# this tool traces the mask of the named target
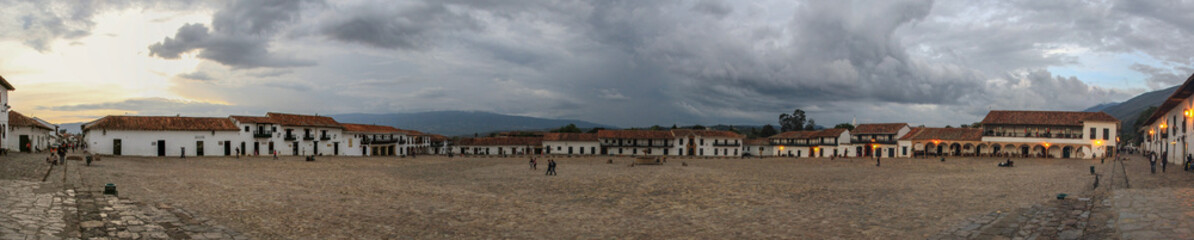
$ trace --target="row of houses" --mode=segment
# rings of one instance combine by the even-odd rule
[[[804,158],[861,157],[979,156],[1078,158],[1088,159],[1114,155],[1118,139],[1119,120],[1105,113],[1050,111],[991,111],[981,123],[981,128],[942,128],[912,127],[906,123],[887,123],[861,124],[852,130],[839,128],[810,131],[791,131],[760,139],[745,139],[743,135],[729,131],[676,129],[670,130],[601,130],[595,133],[547,133],[540,137],[494,137],[465,139],[457,142],[454,148],[467,155],[600,155],[655,156],[739,157],[744,155]]]
[[[1194,158],[1194,150],[1188,140],[1192,134],[1190,130],[1194,126],[1191,120],[1194,116],[1194,78],[1193,74],[1172,94],[1161,104],[1158,108],[1141,126],[1138,133],[1143,139],[1139,150],[1155,153],[1160,160],[1180,164],[1185,162],[1187,158]]]
[[[0,75],[0,85],[3,89],[0,92],[0,149],[4,149],[8,151],[31,152],[35,152],[47,150],[57,142],[57,127],[45,121],[35,117],[29,117],[16,111],[13,111],[9,103],[9,92],[16,89]]]
[[[317,155],[344,156],[407,156],[423,154],[445,154],[448,139],[442,136],[378,125],[340,123],[329,117],[323,116],[280,113],[268,113],[264,116],[231,116],[222,118],[167,116],[107,116],[83,125],[83,138],[91,151],[98,154],[142,156],[213,156],[258,155],[308,156]]]

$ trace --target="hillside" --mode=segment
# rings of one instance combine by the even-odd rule
[[[1172,87],[1155,91],[1144,93],[1121,103],[1115,104],[1111,106],[1104,106],[1107,104],[1101,104],[1087,109],[1086,111],[1091,112],[1095,109],[1102,107],[1101,110],[1120,120],[1125,130],[1132,131],[1131,127],[1134,126],[1137,116],[1146,109],[1151,106],[1158,106],[1163,103],[1166,99],[1176,91],[1179,86]]]
[[[582,129],[595,127],[608,128],[615,128],[611,126],[584,121],[564,119],[552,119],[506,115],[488,112],[468,111],[436,111],[432,112],[406,113],[374,114],[344,114],[328,115],[343,123],[353,123],[386,125],[404,129],[408,129],[449,136],[471,136],[475,133],[482,134],[497,131],[528,130],[546,130],[560,127],[569,124],[573,124]]]

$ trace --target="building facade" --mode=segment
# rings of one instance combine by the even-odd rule
[[[470,138],[462,139],[454,145],[459,149],[461,155],[481,155],[500,156],[523,155],[538,155],[543,154],[543,137],[484,137],[480,138]]]
[[[607,155],[632,156],[663,156],[672,155],[675,151],[675,139],[671,131],[649,130],[599,130],[597,134],[600,147],[600,155]]]
[[[903,157],[958,156],[976,156],[981,149],[988,148],[983,142],[982,129],[974,128],[930,128],[920,127],[910,129],[910,131],[898,140],[898,148],[894,150],[896,156]]]
[[[546,154],[557,155],[597,155],[600,147],[596,133],[545,133],[543,139],[543,147]]]
[[[982,122],[983,135],[982,140],[984,144],[978,146],[977,153],[983,155],[1006,155],[1031,157],[1072,158],[1090,159],[1114,156],[1118,140],[1119,120],[1103,112],[1026,111],[991,111]]]
[[[851,141],[854,149],[851,156],[874,157],[872,156],[893,157],[900,155],[898,149],[898,140],[908,133],[911,129],[907,123],[875,123],[871,124],[860,124],[850,131],[851,135]]]
[[[398,146],[398,142],[406,137],[406,132],[396,128],[388,126],[359,124],[341,124],[344,128],[344,136],[346,148],[344,150],[344,156],[398,156],[398,151],[401,150]]]
[[[1147,119],[1139,130],[1143,140],[1140,147],[1142,151],[1148,151],[1156,154],[1162,160],[1179,164],[1183,163],[1186,157],[1194,154],[1194,147],[1189,142],[1194,133],[1190,128],[1194,126],[1191,120],[1194,116],[1194,98],[1190,97],[1194,94],[1194,75],[1192,75],[1169,97],[1158,107],[1157,111]]]
[[[33,118],[28,117],[16,111],[9,111],[6,125],[8,129],[6,134],[11,135],[13,141],[9,141],[3,148],[26,153],[44,151],[56,144],[57,140],[54,128],[41,122]]]
[[[89,145],[89,151],[97,154],[123,156],[231,156],[233,152],[232,142],[238,142],[241,138],[238,127],[228,118],[168,117],[142,116],[108,116],[83,125],[84,139]]]
[[[11,109],[8,96],[10,91],[14,91],[16,89],[0,75],[0,87],[4,88],[0,90],[0,148],[6,149],[10,149],[9,136],[9,113]]]
[[[734,132],[719,130],[701,130],[679,129],[672,129],[671,132],[674,138],[675,148],[664,155],[689,156],[737,157],[741,156],[741,147],[745,136]]]

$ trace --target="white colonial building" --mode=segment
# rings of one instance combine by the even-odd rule
[[[982,129],[974,128],[933,128],[920,127],[912,129],[898,140],[898,148],[895,156],[904,157],[952,156],[972,156],[983,150],[988,144],[983,143]]]
[[[599,130],[597,134],[600,146],[600,155],[653,156],[662,156],[671,155],[675,152],[674,147],[675,139],[671,131],[651,130]]]
[[[399,129],[388,126],[357,124],[342,124],[347,142],[347,147],[344,152],[344,155],[351,156],[397,156],[400,149],[397,146],[399,141],[406,138],[406,132]]]
[[[277,113],[267,113],[267,117],[275,121],[281,134],[282,140],[286,142],[280,146],[280,152],[285,152],[289,150],[289,155],[313,156],[324,155],[341,155],[342,140],[344,141],[342,133],[344,127],[330,117],[320,116]]]
[[[176,117],[142,116],[108,116],[83,125],[84,138],[93,153],[106,155],[151,156],[223,156],[230,152],[233,146],[229,146],[228,142],[239,142],[242,138],[235,124],[228,118]]]
[[[46,150],[56,143],[54,128],[39,121],[33,118],[27,117],[20,113],[15,111],[9,111],[6,125],[8,129],[6,134],[13,136],[13,141],[7,142],[3,148],[21,152],[37,152]]]
[[[774,148],[776,147],[771,145],[769,139],[765,138],[757,138],[755,139],[750,139],[744,140],[743,149],[742,149],[744,154],[748,154],[752,156],[759,157],[766,157],[775,156],[780,152]]]
[[[483,137],[481,138],[470,138],[462,139],[455,145],[463,155],[494,155],[498,156],[519,155],[538,155],[543,153],[543,137]]]
[[[600,147],[596,133],[544,133],[543,146],[546,154],[559,155],[597,155]]]
[[[902,154],[897,153],[898,144],[898,140],[909,132],[911,129],[907,123],[874,123],[872,124],[861,124],[850,130],[851,138],[851,142],[854,147],[854,151],[848,156],[875,157],[873,156],[891,157],[895,157]]]
[[[1191,75],[1149,118],[1143,124],[1140,130],[1143,141],[1140,147],[1142,151],[1152,152],[1167,161],[1179,164],[1183,163],[1186,157],[1194,154],[1194,147],[1189,142],[1194,134],[1191,130],[1194,124],[1191,120],[1194,116],[1194,98],[1190,97],[1194,94],[1194,75]]]
[[[4,88],[0,90],[0,148],[5,149],[14,149],[7,146],[16,144],[10,144],[8,130],[9,132],[9,112],[11,108],[9,103],[8,92],[16,89],[0,75],[0,87]]]
[[[976,145],[975,153],[981,155],[993,154],[998,155],[1016,155],[1032,157],[1067,158],[1077,158],[1088,159],[1114,156],[1118,140],[1117,135],[1120,121],[1104,112],[1027,111],[991,111],[982,122],[983,133],[982,138],[983,143]],[[1174,116],[1173,121],[1182,120]]]
[[[673,129],[671,132],[674,138],[676,145],[674,150],[670,151],[678,156],[703,156],[736,157],[741,156],[740,148],[745,137],[735,132],[718,130],[703,130]]]
[[[850,143],[850,130],[836,128],[834,129],[828,129],[812,131],[791,131],[778,134],[769,138],[769,140],[775,151],[775,156],[796,157],[812,157],[817,158],[837,156],[842,157],[854,156],[849,153]]]

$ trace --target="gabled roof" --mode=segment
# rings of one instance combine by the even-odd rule
[[[1082,126],[1084,122],[1090,121],[1119,123],[1119,120],[1104,112],[1083,112],[1061,111],[1004,111],[997,110],[989,112],[982,122],[985,125],[1042,125],[1065,126]]]
[[[543,138],[539,137],[483,137],[481,138],[466,138],[456,142],[456,145],[475,146],[541,146],[542,144]]]
[[[899,130],[909,125],[906,123],[872,123],[870,124],[860,124],[850,131],[852,135],[873,134],[898,134]]]
[[[673,135],[677,137],[684,136],[696,136],[712,138],[744,138],[744,136],[735,132],[730,131],[718,130],[704,130],[682,129],[672,129],[671,131]]]
[[[304,115],[269,112],[267,116],[282,125],[287,126],[314,127],[339,128],[343,128],[339,123],[332,118],[324,116]]]
[[[671,131],[642,130],[599,130],[597,134],[598,138],[615,139],[670,139],[675,138]]]
[[[236,121],[242,123],[255,123],[274,124],[278,124],[278,121],[266,116],[238,116],[234,115],[229,117]]]
[[[356,124],[345,123],[341,124],[345,132],[370,133],[403,133],[402,130],[393,127],[387,126],[376,125]]]
[[[0,86],[3,86],[5,89],[10,90],[15,90],[15,89],[7,80],[2,77],[4,76],[0,76]]]
[[[441,142],[449,140],[449,138],[445,136],[436,134],[433,134],[429,136],[429,140],[433,142]]]
[[[755,138],[753,139],[748,139],[743,141],[744,145],[751,146],[761,146],[770,145],[769,139],[767,138]]]
[[[1180,105],[1180,103],[1194,94],[1194,76],[1192,74],[1170,97],[1166,99],[1152,115],[1144,122],[1142,126],[1146,126],[1150,125],[1176,107]]]
[[[238,131],[238,129],[232,121],[228,118],[186,117],[152,116],[107,116],[93,122],[86,124],[83,130],[99,129],[122,130],[166,131]]]
[[[596,133],[549,133],[544,134],[543,141],[574,141],[593,142],[597,142],[598,138]]]
[[[840,136],[848,131],[847,129],[838,128],[834,128],[832,129],[827,129],[816,131],[812,134],[811,135],[810,137],[838,137]]]
[[[927,141],[932,140],[955,141],[982,141],[982,129],[976,128],[914,128],[909,133],[899,139],[900,140]]]
[[[53,128],[43,124],[35,119],[28,117],[16,111],[10,111],[9,114],[8,125],[14,127],[30,127],[39,128],[47,130],[53,130]]]

